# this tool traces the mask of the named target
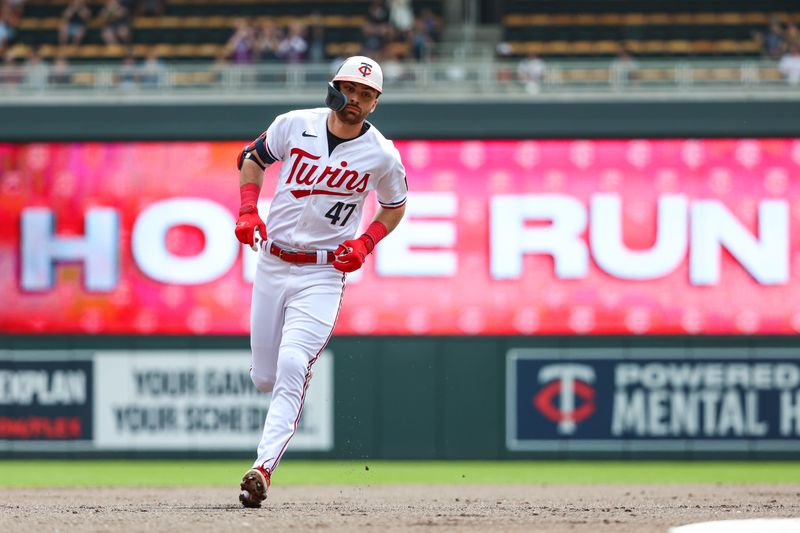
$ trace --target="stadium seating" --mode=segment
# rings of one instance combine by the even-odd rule
[[[710,0],[699,2],[688,0],[664,1],[598,0],[508,0],[503,21],[504,39],[512,56],[520,57],[531,53],[552,57],[592,57],[613,56],[623,49],[637,56],[654,57],[695,57],[758,56],[762,49],[756,33],[765,30],[772,15],[778,15],[784,21],[800,21],[800,5],[793,1],[781,0],[766,0],[756,3],[741,0],[721,1]]]
[[[757,3],[747,0],[565,0],[507,0],[502,20],[503,36],[510,56],[515,58],[533,54],[553,58],[586,58],[613,57],[623,49],[638,57],[758,57],[762,51],[757,32],[765,30],[772,15],[779,15],[782,20],[800,22],[800,7],[795,0],[761,0]],[[317,19],[323,29],[324,50],[327,58],[358,53],[361,47],[363,27],[371,0],[166,0],[164,16],[137,16],[132,19],[132,47],[104,45],[101,37],[102,21],[97,17],[104,0],[88,0],[93,16],[82,46],[59,50],[57,37],[60,17],[69,0],[27,0],[13,53],[22,58],[37,48],[46,60],[63,53],[74,63],[117,60],[132,52],[135,57],[144,58],[154,51],[167,60],[210,62],[226,53],[226,44],[238,20],[245,18],[255,24],[270,23],[281,27],[297,21],[308,23]],[[428,7],[441,18],[444,0],[413,0],[415,12]],[[391,44],[390,55],[409,55],[409,43]]]
[[[325,53],[329,58],[359,52],[361,45],[362,27],[367,20],[369,0],[166,0],[164,16],[137,16],[132,18],[133,45],[131,49],[135,57],[144,57],[155,49],[161,57],[171,60],[191,60],[212,61],[222,53],[237,21],[244,18],[256,25],[269,22],[277,26],[285,26],[292,22],[311,22],[312,18],[320,20],[323,29]],[[101,36],[102,22],[97,16],[102,7],[103,0],[88,0],[93,16],[82,45],[59,50],[57,34],[61,15],[69,0],[27,0],[13,53],[23,58],[31,49],[38,49],[46,60],[62,52],[73,62],[100,61],[125,57],[129,47],[104,45]],[[440,16],[442,9],[442,0],[414,0],[415,12],[427,7]]]

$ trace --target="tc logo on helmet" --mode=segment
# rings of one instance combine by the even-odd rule
[[[372,65],[362,62],[358,68],[358,71],[365,77],[371,74],[372,70]]]
[[[595,389],[588,384],[593,382],[595,378],[594,370],[590,366],[577,364],[554,364],[545,366],[540,369],[538,378],[541,383],[547,383],[532,399],[533,406],[544,416],[557,423],[559,433],[568,435],[575,432],[577,423],[591,416],[595,410]],[[584,400],[580,406],[576,406],[576,397]]]

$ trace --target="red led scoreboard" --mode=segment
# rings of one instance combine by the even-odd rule
[[[633,140],[398,141],[410,188],[406,219],[359,272],[350,276],[337,334],[448,335],[615,334],[794,334],[800,331],[800,231],[800,139],[637,139]],[[256,254],[236,241],[232,231],[239,197],[234,159],[243,142],[177,142],[0,144],[0,331],[17,333],[246,334],[249,329],[249,301]],[[268,169],[261,205],[267,209],[278,166]],[[368,201],[365,221],[374,214],[375,201]]]

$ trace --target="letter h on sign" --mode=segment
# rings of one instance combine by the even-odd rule
[[[55,263],[60,261],[67,262],[82,261],[84,265],[83,274],[84,285],[90,291],[112,291],[118,282],[119,272],[119,254],[117,240],[119,229],[119,218],[115,210],[107,208],[94,208],[87,211],[85,223],[85,237],[58,237],[54,235],[55,219],[51,210],[46,208],[30,208],[23,211],[21,218],[21,288],[30,291],[45,290],[53,287]]]

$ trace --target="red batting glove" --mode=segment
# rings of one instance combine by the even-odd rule
[[[267,235],[265,223],[259,216],[257,206],[257,202],[260,191],[260,187],[254,183],[246,183],[240,187],[241,205],[238,218],[235,229],[235,234],[238,240],[244,244],[254,247],[254,232],[255,228],[259,229],[261,240],[266,239]]]
[[[345,240],[334,252],[336,257],[335,261],[332,263],[333,267],[342,272],[349,273],[358,270],[363,264],[369,252],[366,240],[367,238],[363,236],[354,240]]]
[[[337,270],[348,273],[358,270],[363,264],[367,255],[373,251],[376,244],[388,234],[386,226],[381,222],[377,221],[373,221],[367,229],[364,234],[357,239],[344,241],[335,251],[336,260],[332,263]]]
[[[250,246],[254,246],[254,231],[256,227],[259,228],[260,234],[262,239],[266,239],[267,232],[265,224],[258,213],[257,208],[252,207],[250,211],[246,208],[241,209],[235,228],[235,234],[238,240],[242,243]]]

